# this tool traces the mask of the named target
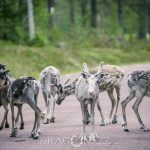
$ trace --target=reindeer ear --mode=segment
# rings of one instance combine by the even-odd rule
[[[87,79],[90,75],[86,72],[83,70],[82,70],[81,74],[83,78]]]
[[[82,78],[86,78],[87,75],[83,72],[81,72],[81,75],[84,77]]]
[[[101,79],[102,78],[103,78],[105,74],[102,72],[100,74]]]

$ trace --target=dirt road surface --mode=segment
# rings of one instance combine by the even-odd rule
[[[139,125],[136,117],[132,109],[132,107],[134,100],[131,101],[127,107],[127,117],[128,125],[130,132],[127,133],[123,131],[122,125],[122,118],[121,107],[119,104],[118,119],[118,123],[114,125],[108,125],[103,127],[99,126],[101,121],[100,114],[95,106],[95,117],[96,129],[98,133],[99,137],[96,142],[87,142],[83,144],[79,143],[79,138],[82,127],[82,119],[80,106],[78,101],[77,101],[75,96],[69,96],[60,106],[56,105],[55,114],[56,118],[56,122],[49,124],[44,124],[41,120],[41,135],[39,139],[35,140],[28,138],[31,132],[33,125],[34,117],[34,113],[26,103],[23,108],[23,112],[25,124],[25,130],[19,130],[18,136],[14,138],[10,138],[10,129],[3,129],[0,133],[0,150],[46,150],[65,150],[76,149],[81,150],[79,149],[85,150],[90,149],[97,150],[95,149],[102,150],[146,150],[150,149],[150,132],[143,132],[139,129]],[[139,111],[144,122],[146,127],[150,128],[150,97],[144,97],[143,101],[140,106]],[[109,113],[111,104],[106,92],[100,93],[100,101],[101,105],[105,118],[108,118]],[[138,65],[123,66],[126,75],[130,72],[138,69],[149,70],[150,68],[150,64],[136,64]],[[125,77],[122,85],[121,94],[121,102],[127,96],[128,92],[126,81],[126,76]],[[45,105],[41,92],[39,95],[38,104],[41,109],[42,111]],[[62,77],[61,80],[63,83],[70,77],[72,81],[78,74],[68,75]],[[2,119],[4,110],[1,106],[0,111],[0,122]],[[9,111],[9,122],[11,126],[10,114]],[[90,129],[88,126],[87,133],[89,134]]]

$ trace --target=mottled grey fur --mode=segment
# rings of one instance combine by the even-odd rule
[[[55,105],[57,97],[57,89],[60,83],[60,73],[58,69],[52,66],[49,66],[45,68],[41,71],[40,76],[40,80],[43,94],[45,102],[46,108],[42,113],[42,119],[46,118],[46,123],[53,122],[55,121],[54,111],[55,109]]]
[[[112,65],[103,65],[103,63],[101,63],[101,75],[99,77],[99,92],[107,91],[109,97],[111,101],[112,106],[111,109],[109,117],[110,119],[107,121],[104,119],[101,107],[99,101],[97,101],[97,105],[99,112],[100,110],[100,116],[101,114],[102,121],[101,125],[105,125],[110,122],[115,123],[117,122],[117,112],[120,99],[120,93],[121,83],[124,76],[124,73],[120,67]],[[58,95],[57,103],[60,104],[65,98],[67,96],[75,93],[75,87],[76,83],[78,80],[78,78],[73,81],[73,82],[69,84],[64,86],[65,87],[60,87]],[[117,98],[117,105],[115,98],[113,94],[114,89],[116,90]],[[113,118],[112,117],[113,112],[115,107],[116,104],[116,109]],[[92,73],[96,73],[95,71],[91,71]]]
[[[122,108],[123,117],[123,121],[124,131],[128,132],[129,131],[127,126],[126,113],[125,109],[128,103],[135,97],[136,99],[134,103],[133,107],[132,107],[135,113],[137,118],[140,125],[140,129],[142,129],[144,131],[148,131],[148,130],[143,123],[139,114],[138,110],[139,106],[142,101],[145,95],[150,97],[150,71],[134,71],[128,75],[128,79],[127,81],[129,90],[129,94],[125,100],[121,102]]]
[[[81,141],[85,141],[87,140],[85,132],[85,128],[88,123],[90,122],[91,124],[91,128],[92,130],[90,135],[89,140],[94,141],[95,141],[95,138],[97,138],[96,130],[95,129],[94,112],[95,105],[97,102],[99,94],[98,82],[98,78],[99,72],[96,74],[90,74],[89,72],[86,64],[84,64],[84,70],[82,70],[82,74],[76,83],[75,88],[75,94],[77,98],[80,103],[82,112],[82,115],[83,129],[81,133]],[[88,110],[88,103],[90,106],[90,113]]]
[[[5,66],[1,64],[0,65],[0,106],[3,106],[4,108],[4,116],[0,126],[0,130],[2,130],[5,122],[5,128],[9,128],[8,120],[7,118],[9,109],[8,108],[9,101],[7,96],[8,88],[9,88],[11,81],[12,83],[12,78],[10,78],[10,76],[8,74],[9,70],[5,70]],[[21,122],[20,129],[23,129],[24,128],[24,124],[23,119],[22,112],[21,110],[22,106],[15,105],[18,107],[18,112],[17,117],[15,121],[16,122],[19,118],[19,114],[21,118]]]
[[[21,77],[13,81],[9,87],[8,92],[8,96],[10,103],[11,110],[12,116],[12,128],[11,137],[16,137],[18,129],[17,125],[18,121],[18,119],[16,122],[15,119],[14,110],[14,106],[17,105],[21,107],[18,107],[18,108],[21,113],[21,108],[24,103],[27,103],[35,112],[35,120],[33,129],[31,133],[31,137],[35,139],[37,139],[39,135],[40,121],[40,116],[41,112],[37,105],[37,99],[39,91],[39,87],[40,87],[39,81],[34,78],[27,76],[23,76],[25,77]],[[13,122],[15,121],[15,123]]]

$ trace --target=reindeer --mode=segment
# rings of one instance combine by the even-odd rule
[[[46,108],[42,113],[42,119],[46,118],[46,123],[48,124],[50,122],[54,122],[55,120],[54,112],[55,108],[55,105],[57,97],[57,90],[60,83],[60,73],[58,69],[52,66],[49,66],[45,68],[41,71],[40,76],[40,80],[43,94],[46,106]]]
[[[88,123],[90,122],[91,124],[92,131],[89,138],[90,141],[95,141],[96,137],[97,139],[96,129],[95,131],[94,115],[94,111],[95,105],[97,102],[99,94],[98,81],[98,77],[100,73],[98,69],[98,72],[95,74],[90,74],[88,70],[88,68],[86,64],[83,64],[84,69],[82,71],[81,75],[76,83],[75,88],[75,94],[77,98],[80,103],[82,112],[82,115],[83,129],[81,133],[81,137],[80,139],[81,141],[85,141],[87,140],[85,132],[85,128]],[[90,106],[90,116],[89,114],[88,107],[88,103]]]
[[[5,110],[3,119],[0,126],[0,130],[2,130],[5,122],[5,128],[9,128],[8,119],[7,120],[8,112],[9,111],[8,108],[9,101],[7,95],[8,89],[12,81],[12,80],[8,74],[9,70],[5,70],[5,65],[0,64],[0,106],[3,106]],[[14,105],[18,107],[18,111],[17,116],[15,122],[17,122],[19,118],[19,114],[21,119],[20,129],[24,129],[24,123],[22,113],[22,105]]]
[[[97,100],[97,107],[100,113],[102,119],[102,123],[99,125],[103,126],[112,122],[113,124],[117,123],[117,112],[120,99],[120,92],[121,84],[124,74],[123,70],[119,67],[114,65],[102,65],[105,63],[101,62],[100,66],[101,70],[101,74],[99,77],[99,92],[107,91],[109,97],[111,101],[112,106],[111,109],[109,117],[109,120],[105,120],[103,116],[103,115],[99,100],[98,102]],[[59,87],[58,98],[56,102],[56,103],[60,105],[61,103],[65,98],[67,96],[71,95],[75,93],[75,87],[76,83],[78,80],[78,78],[71,82],[73,83],[64,86],[64,88],[61,84]],[[114,89],[116,90],[117,96],[117,105],[113,93]],[[115,106],[116,103],[116,107],[114,115],[112,120],[112,117],[113,113]],[[89,72],[96,73],[96,71],[94,70],[93,70]],[[65,83],[67,84],[67,82]]]
[[[126,115],[126,111],[125,110],[128,103],[135,97],[136,99],[134,103],[133,107],[132,107],[135,113],[137,118],[140,125],[140,129],[142,129],[144,131],[149,131],[149,129],[147,129],[142,121],[138,111],[139,106],[142,101],[145,95],[150,97],[150,71],[135,71],[131,73],[128,76],[127,82],[129,90],[129,94],[125,100],[121,102],[123,117],[123,122],[122,126],[124,127],[124,131],[129,132],[127,125]]]
[[[8,92],[8,96],[10,103],[12,118],[12,130],[11,137],[16,137],[18,129],[17,125],[18,123],[18,119],[14,124],[15,119],[14,110],[14,106],[16,105],[21,106],[25,103],[27,103],[35,112],[35,120],[33,129],[31,133],[31,138],[36,139],[39,137],[40,131],[39,132],[40,124],[40,118],[41,110],[38,108],[37,103],[37,99],[39,91],[40,85],[39,81],[32,77],[28,76],[23,76],[25,77],[21,77],[13,81],[9,87]],[[19,107],[20,108],[19,110],[21,111],[21,108]]]

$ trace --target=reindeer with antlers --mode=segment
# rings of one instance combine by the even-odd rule
[[[95,74],[90,74],[88,68],[86,64],[83,64],[84,69],[82,70],[81,75],[77,82],[76,81],[75,90],[75,94],[77,98],[80,103],[82,112],[82,115],[83,129],[81,133],[81,141],[85,141],[87,140],[85,132],[85,128],[88,123],[90,122],[91,124],[92,131],[89,138],[90,141],[96,141],[94,140],[98,137],[97,136],[95,128],[94,117],[94,112],[95,104],[97,103],[99,94],[98,81],[98,77],[100,74],[100,70]],[[88,107],[88,103],[90,106],[90,112],[89,114]]]
[[[117,123],[117,112],[120,99],[120,93],[121,83],[124,76],[124,72],[123,71],[119,66],[111,65],[104,65],[104,62],[101,62],[100,67],[101,74],[99,77],[99,92],[107,91],[108,94],[111,101],[112,106],[111,107],[109,118],[108,120],[105,120],[103,116],[102,110],[100,105],[100,101],[97,101],[97,107],[100,113],[102,120],[101,126],[108,124],[112,122],[113,124]],[[66,83],[70,80],[68,80],[63,87],[61,86],[59,86],[58,98],[56,102],[56,103],[60,105],[61,103],[65,98],[65,97],[70,95],[75,94],[75,88],[76,82],[80,79],[76,78],[74,81],[69,84]],[[117,105],[113,92],[115,90],[116,90],[117,98]],[[113,117],[113,114],[115,106],[116,104],[116,107],[115,112]],[[96,73],[95,69],[94,71],[89,71],[92,73]]]
[[[68,94],[75,93],[75,94],[77,98],[80,103],[82,112],[82,115],[83,129],[81,133],[81,137],[80,140],[82,141],[86,141],[87,139],[86,132],[85,134],[85,129],[87,124],[91,123],[92,132],[91,133],[89,139],[91,141],[96,141],[94,140],[98,137],[97,136],[95,128],[94,117],[94,112],[95,104],[97,103],[99,94],[98,81],[98,80],[100,73],[100,68],[96,74],[90,74],[88,68],[86,64],[83,64],[84,69],[82,70],[81,75],[80,77],[73,82],[73,86],[72,87],[68,87],[70,90],[71,91],[67,90],[65,92],[64,97]],[[57,99],[57,103],[60,104],[61,102],[61,101]],[[90,106],[90,111],[89,113],[88,106],[89,104]],[[61,88],[63,87],[59,87]],[[59,89],[61,90],[63,89]]]

